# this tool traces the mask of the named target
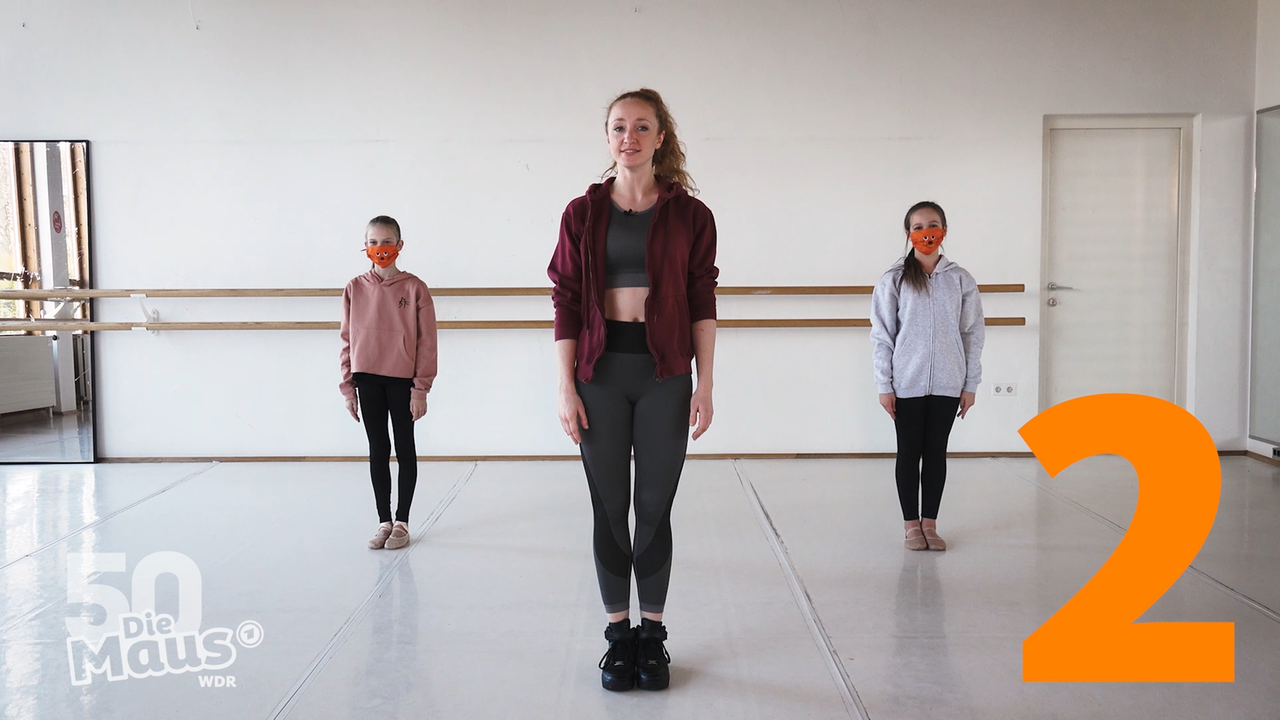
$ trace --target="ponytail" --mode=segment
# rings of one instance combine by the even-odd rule
[[[903,270],[897,281],[897,287],[900,292],[904,280],[912,288],[920,292],[928,292],[928,277],[919,261],[915,256],[915,251],[912,247],[907,252],[903,262]]]

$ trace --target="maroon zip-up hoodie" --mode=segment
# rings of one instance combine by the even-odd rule
[[[658,177],[659,197],[655,206],[646,246],[646,267],[650,285],[645,307],[646,332],[658,380],[691,372],[693,358],[692,323],[716,317],[716,231],[712,212],[677,183]],[[547,272],[554,285],[552,295],[555,308],[555,340],[577,339],[576,377],[583,382],[591,382],[595,364],[605,349],[604,290],[606,267],[606,238],[611,209],[610,189],[615,177],[590,186],[584,195],[571,201],[562,215],[559,240]]]

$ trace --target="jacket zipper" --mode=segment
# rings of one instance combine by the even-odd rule
[[[603,314],[600,310],[598,305],[594,280],[594,262],[592,252],[593,239],[592,234],[592,218],[593,210],[592,203],[589,201],[584,231],[584,240],[586,253],[587,275],[587,290],[590,297],[590,308],[595,311],[595,315],[600,321],[602,326],[604,323]],[[594,355],[591,359],[590,363],[593,368],[595,364],[603,353],[604,343],[608,339],[603,337],[599,351],[593,349]]]
[[[645,298],[646,341],[652,354],[653,344],[651,340],[651,328],[649,308],[653,295],[653,285],[652,280],[654,276],[650,269],[650,261],[653,256],[652,249],[652,237],[658,218],[658,214],[665,202],[665,198],[661,194],[655,204],[646,238],[646,272],[650,279],[650,291]],[[655,370],[654,379],[659,382],[663,381],[660,364],[655,354]]]
[[[933,274],[927,274],[930,312],[930,342],[929,365],[928,381],[926,391],[926,395],[932,395],[932,380],[935,351],[935,328],[936,322],[934,302],[934,297],[932,288]]]

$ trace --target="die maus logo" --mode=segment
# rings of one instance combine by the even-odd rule
[[[100,675],[111,681],[227,668],[235,662],[239,648],[254,648],[263,641],[262,625],[248,619],[235,628],[217,627],[202,629],[202,576],[196,564],[184,554],[163,550],[144,557],[132,571],[130,597],[111,585],[92,582],[105,573],[125,573],[127,556],[123,553],[68,553],[68,604],[82,607],[82,614],[65,618],[69,636],[66,642],[72,685],[89,685]],[[161,575],[171,575],[178,580],[177,616],[155,611],[157,582]],[[90,622],[101,615],[95,607],[106,613],[103,622]]]

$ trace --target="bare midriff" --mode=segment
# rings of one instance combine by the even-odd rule
[[[649,293],[649,288],[641,287],[608,288],[605,292],[605,319],[624,322],[645,322],[645,302]]]

